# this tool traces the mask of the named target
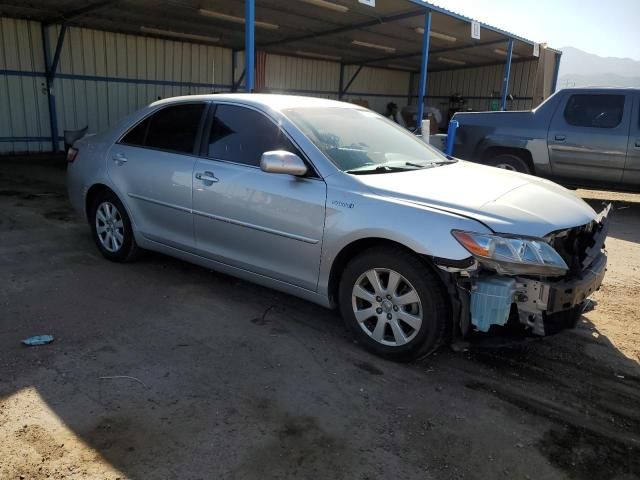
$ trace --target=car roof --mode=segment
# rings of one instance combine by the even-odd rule
[[[198,100],[235,102],[253,106],[267,108],[279,111],[294,107],[298,108],[313,107],[356,108],[363,108],[358,105],[334,100],[314,97],[291,95],[256,93],[230,93],[228,94],[217,94],[191,95],[167,98],[152,103],[151,106],[155,106],[167,104]]]
[[[561,90],[576,93],[596,93],[600,92],[605,93],[619,93],[640,92],[640,88],[628,87],[597,87],[574,87],[564,88]]]

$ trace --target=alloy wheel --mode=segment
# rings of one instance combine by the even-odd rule
[[[495,167],[498,168],[516,172],[518,171],[515,167],[509,164],[503,163],[498,163],[500,164],[496,164]]]
[[[124,225],[122,217],[117,207],[110,202],[105,201],[98,206],[95,217],[96,231],[98,238],[102,246],[108,251],[112,253],[117,253],[121,248],[124,241]]]
[[[358,278],[352,290],[352,304],[353,312],[358,323],[365,333],[378,342],[387,346],[401,346],[411,341],[417,334],[422,324],[423,318],[422,303],[416,290],[406,278],[394,270],[383,268],[375,268],[367,271]]]

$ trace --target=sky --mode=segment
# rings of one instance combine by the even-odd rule
[[[440,6],[539,43],[545,42],[552,48],[571,46],[600,56],[625,57],[640,61],[640,0],[443,0],[430,0],[432,4]]]

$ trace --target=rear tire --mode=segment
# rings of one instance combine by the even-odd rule
[[[447,297],[440,279],[416,256],[400,248],[372,248],[355,257],[346,267],[340,279],[339,292],[339,307],[346,325],[358,343],[373,353],[397,361],[408,361],[431,354],[444,342],[451,323]]]
[[[134,260],[139,255],[140,250],[136,243],[129,217],[121,201],[112,191],[105,190],[98,193],[92,201],[89,218],[94,240],[102,255],[110,261],[122,263]]]
[[[524,159],[514,154],[500,154],[490,159],[487,164],[494,167],[503,169],[527,174],[531,174],[531,170]]]

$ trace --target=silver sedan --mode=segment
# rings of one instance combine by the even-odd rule
[[[514,322],[536,334],[546,334],[557,326],[575,323],[586,297],[600,285],[607,260],[602,246],[606,235],[606,211],[599,215],[574,194],[546,180],[460,161],[446,156],[382,116],[360,106],[329,100],[294,96],[232,94],[179,97],[156,102],[130,116],[109,131],[84,137],[68,153],[68,188],[72,205],[88,220],[98,249],[109,261],[132,261],[142,249],[158,251],[292,294],[328,307],[339,307],[348,328],[362,345],[378,354],[400,360],[414,359],[470,332]]]

